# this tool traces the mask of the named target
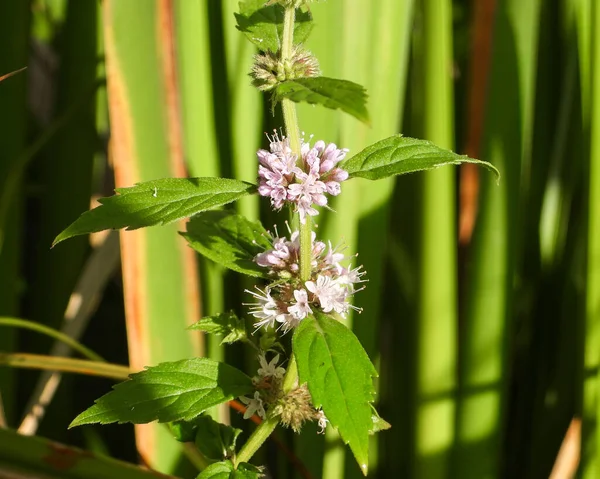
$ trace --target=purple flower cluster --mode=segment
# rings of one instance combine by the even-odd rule
[[[317,141],[311,149],[309,143],[303,142],[301,148],[301,155],[299,159],[291,150],[288,139],[284,137],[280,139],[276,132],[270,139],[270,151],[260,149],[257,153],[259,164],[259,194],[270,198],[274,208],[280,209],[286,201],[295,204],[295,211],[299,213],[301,222],[304,223],[306,215],[314,216],[319,213],[312,205],[324,206],[328,203],[325,193],[335,196],[341,192],[340,183],[348,178],[348,172],[336,166],[346,155],[348,149],[338,149],[334,143],[326,144],[322,141]]]
[[[339,263],[347,257],[331,246],[316,240],[314,231],[312,238],[312,275],[309,281],[302,282],[298,277],[300,248],[298,232],[292,232],[290,239],[275,237],[273,241],[273,248],[258,254],[255,258],[256,264],[269,269],[270,274],[279,278],[263,290],[248,291],[257,301],[251,304],[250,312],[257,320],[254,325],[257,329],[261,327],[280,327],[286,332],[294,328],[305,318],[316,309],[326,313],[335,312],[345,317],[350,309],[360,310],[349,303],[351,296],[361,289],[356,289],[355,285],[364,281],[360,278],[365,274],[361,266],[356,268],[344,267]]]

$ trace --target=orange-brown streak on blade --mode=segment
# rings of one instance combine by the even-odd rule
[[[581,444],[581,420],[577,418],[573,418],[566,433],[558,453],[554,466],[548,479],[573,479],[576,475],[580,460]]]
[[[112,0],[104,0],[103,9],[109,115],[111,127],[111,152],[115,175],[115,182],[117,187],[130,185],[139,180],[139,173],[136,169],[136,151],[126,89],[121,73],[112,30]],[[147,317],[144,282],[146,277],[144,252],[146,251],[145,240],[145,231],[121,232],[120,238],[125,309],[130,365],[133,370],[140,370],[149,363],[150,353],[147,348],[150,343],[148,331],[142,318]],[[136,425],[136,440],[139,451],[153,451],[155,447],[155,431],[151,425]]]
[[[467,138],[464,153],[474,158],[479,158],[485,111],[485,101],[491,57],[491,52],[494,16],[496,4],[496,0],[473,0],[473,22],[472,51],[470,70],[470,79]],[[460,190],[459,243],[464,246],[470,243],[471,238],[477,214],[479,186],[479,170],[476,165],[466,164],[461,167]]]
[[[170,167],[173,177],[187,177],[187,171],[184,159],[183,133],[177,72],[177,63],[173,9],[173,0],[159,0],[158,7],[158,33],[161,63],[167,115],[166,116],[167,122],[166,127],[170,152]],[[195,324],[200,318],[200,302],[198,273],[195,252],[182,240],[179,241],[181,258],[185,275],[187,324]],[[203,335],[193,334],[192,339],[197,354],[203,357],[204,351]],[[185,222],[180,222],[181,228],[185,230]]]
[[[27,69],[27,67],[23,67],[23,68],[17,70],[6,74],[1,76],[0,77],[0,82],[9,78]]]

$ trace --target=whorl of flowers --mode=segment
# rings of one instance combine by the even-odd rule
[[[345,158],[348,149],[338,149],[334,143],[327,144],[323,141],[317,141],[312,148],[308,142],[302,142],[300,159],[292,151],[287,138],[280,139],[276,132],[270,139],[270,150],[258,150],[257,155],[260,164],[258,173],[259,179],[258,191],[260,195],[270,198],[273,207],[279,209],[287,202],[292,203],[299,214],[300,220],[304,225],[306,215],[314,216],[319,214],[313,205],[324,206],[328,203],[325,193],[335,196],[341,192],[340,182],[345,181],[348,177],[348,173],[336,165]]]
[[[292,80],[300,78],[316,77],[321,74],[318,61],[310,52],[299,45],[294,45],[292,52],[291,57],[285,61],[281,59],[279,53],[274,53],[269,51],[254,55],[254,62],[250,74],[252,78],[252,85],[262,91],[269,91],[276,87],[278,83],[288,80]]]
[[[255,328],[266,327],[282,328],[286,332],[296,327],[302,320],[315,311],[327,313],[336,312],[344,318],[350,309],[359,309],[349,303],[351,296],[359,290],[355,285],[364,281],[360,278],[365,274],[361,266],[356,268],[344,267],[339,263],[347,258],[335,248],[320,241],[316,241],[316,234],[312,233],[312,274],[310,280],[302,282],[299,278],[299,257],[300,253],[299,232],[292,232],[290,239],[275,237],[273,241],[273,247],[257,255],[254,259],[259,266],[269,269],[269,273],[277,279],[263,290],[248,291],[257,301],[250,305],[250,314],[256,318]]]

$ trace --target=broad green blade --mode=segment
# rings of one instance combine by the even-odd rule
[[[149,479],[158,477],[156,472],[147,470],[134,465],[78,449],[37,437],[26,437],[6,429],[0,429],[0,477],[19,477],[53,479],[103,479],[107,478],[118,479]],[[165,479],[174,478],[173,476],[160,476]]]
[[[179,90],[175,80],[173,21],[170,3],[159,1],[127,2],[108,0],[103,5],[109,109],[112,135],[111,148],[117,186],[130,186],[139,181],[185,175],[183,142],[179,120]],[[183,225],[173,225],[151,229],[120,233],[130,362],[133,370],[164,362],[195,356],[201,352],[198,335],[189,333],[185,328],[199,319],[198,289],[194,254],[176,232]],[[154,425],[137,427],[137,448],[148,463],[162,472],[172,471],[179,460],[179,448],[165,430]]]
[[[600,6],[594,2],[591,9],[592,18],[591,85],[590,129],[591,143],[590,151],[588,217],[587,284],[584,373],[583,398],[583,419],[581,477],[585,479],[591,479],[600,475],[600,315]]]
[[[257,176],[258,164],[255,152],[266,144],[263,132],[262,98],[263,94],[252,86],[248,75],[253,63],[253,55],[257,50],[235,26],[234,14],[238,9],[237,2],[221,2],[223,21],[224,40],[227,63],[229,116],[230,124],[230,141],[232,152],[232,171],[235,178],[246,181],[255,182]],[[236,204],[239,213],[250,219],[258,219],[259,209],[259,197],[249,197],[241,200]]]
[[[5,191],[9,171],[16,166],[19,155],[25,146],[27,125],[26,90],[28,71],[17,74],[0,82],[0,132],[0,191]],[[8,206],[10,213],[8,217],[0,220],[0,315],[17,315],[19,299],[17,281],[21,251],[21,224],[24,195],[19,181],[14,190],[20,192],[10,199],[11,205],[0,205],[0,209]],[[0,75],[4,75],[26,66],[29,52],[29,34],[30,12],[28,2],[1,2],[0,7],[0,30],[4,38],[11,40],[0,42]],[[13,425],[16,418],[14,372],[3,368],[0,372],[0,392],[8,424]],[[17,335],[14,330],[0,335],[0,350],[11,351],[15,348]]]
[[[224,156],[219,148],[220,143],[216,110],[225,102],[223,97],[214,98],[213,81],[213,70],[223,68],[223,59],[211,55],[211,38],[208,2],[198,0],[173,2],[177,51],[178,76],[180,92],[185,159],[191,174],[201,176],[223,176],[226,169],[222,168]],[[224,280],[222,268],[203,258],[199,258],[202,293],[202,315],[218,314],[224,310]],[[217,360],[224,360],[224,350],[217,339],[210,335],[206,339],[208,357]],[[214,412],[215,418],[228,422],[228,408],[223,406]]]
[[[486,175],[480,175],[480,193],[478,218],[473,240],[471,266],[466,296],[464,334],[461,345],[461,388],[458,406],[458,446],[457,476],[466,478],[500,477],[503,423],[508,394],[508,335],[511,330],[509,318],[513,313],[513,277],[517,260],[517,237],[519,233],[521,172],[529,163],[534,102],[534,90],[537,53],[537,28],[540,4],[537,0],[523,2],[514,0],[498,4],[494,29],[492,59],[481,158],[494,164],[501,171],[502,179],[499,185]]]
[[[449,477],[451,456],[455,431],[455,403],[452,395],[456,386],[457,326],[457,296],[455,205],[455,171],[447,168],[424,173],[422,187],[421,240],[417,335],[416,424],[414,477],[432,479]],[[423,37],[422,54],[424,137],[442,147],[453,149],[454,127],[454,99],[451,67],[453,60],[452,9],[449,0],[426,0],[423,5]]]

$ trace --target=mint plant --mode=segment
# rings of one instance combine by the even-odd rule
[[[281,131],[268,136],[268,148],[257,151],[257,184],[223,178],[160,179],[117,190],[117,195],[100,200],[101,206],[83,214],[55,238],[54,244],[74,236],[109,229],[132,229],[165,224],[191,217],[182,236],[198,253],[227,268],[256,279],[256,285],[247,291],[246,318],[229,311],[202,319],[190,329],[223,336],[223,343],[243,342],[255,351],[259,367],[254,378],[230,365],[205,358],[194,358],[155,365],[132,375],[74,419],[71,426],[96,423],[129,422],[138,424],[156,421],[169,423],[176,440],[194,442],[210,464],[198,478],[235,477],[260,478],[261,468],[248,464],[254,454],[279,424],[299,432],[305,422],[316,422],[322,431],[333,426],[349,446],[362,472],[368,474],[368,436],[389,427],[373,407],[375,392],[372,379],[378,374],[356,336],[342,322],[351,311],[362,311],[352,304],[352,297],[366,287],[366,271],[345,253],[338,239],[318,239],[314,228],[321,208],[326,208],[330,197],[343,194],[343,183],[358,177],[372,180],[466,162],[479,164],[499,174],[491,164],[444,150],[427,141],[397,136],[384,139],[349,157],[349,151],[323,139],[312,143],[301,136],[294,103],[302,101],[339,109],[368,124],[365,88],[349,81],[322,77],[316,58],[302,46],[313,26],[307,0],[246,0],[240,3],[237,26],[260,50],[251,73],[253,86],[270,94],[274,109],[280,103],[285,121]],[[263,225],[227,210],[214,209],[254,193],[266,198],[274,210],[293,213],[293,221],[287,232],[269,232]],[[204,414],[209,408],[237,398],[246,406],[245,420],[257,415],[263,421],[239,449],[236,444],[240,431],[216,422]],[[291,349],[280,339],[290,334]]]

